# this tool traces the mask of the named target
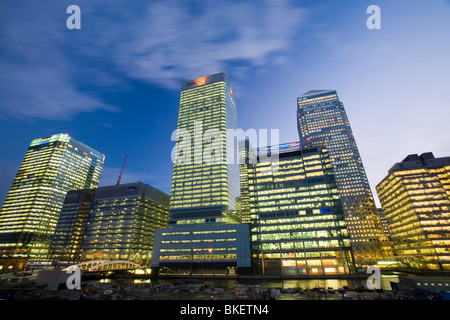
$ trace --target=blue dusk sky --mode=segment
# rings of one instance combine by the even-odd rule
[[[142,181],[170,194],[172,172],[171,151],[174,145],[170,135],[176,128],[181,82],[220,72],[226,72],[237,101],[238,127],[244,129],[280,129],[280,142],[297,141],[296,98],[311,89],[335,89],[345,106],[376,201],[375,187],[385,176],[392,165],[413,153],[433,152],[437,157],[450,156],[449,118],[450,112],[450,1],[440,0],[418,1],[350,0],[346,1],[296,0],[247,1],[243,0],[158,0],[154,1],[58,0],[39,1],[0,0],[0,132],[2,143],[0,154],[0,204],[4,201],[31,140],[57,133],[65,133],[107,155],[100,185],[115,184],[124,158],[128,155],[122,183]],[[370,30],[366,25],[369,5],[378,5],[381,10],[381,29]],[[78,5],[81,10],[81,29],[67,29],[68,5]]]

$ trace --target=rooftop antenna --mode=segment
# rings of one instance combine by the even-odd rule
[[[124,159],[120,174],[119,175],[117,180],[117,184],[115,185],[119,185],[121,180],[125,165],[127,159],[127,155],[125,155],[125,159]]]

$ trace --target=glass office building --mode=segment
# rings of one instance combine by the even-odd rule
[[[81,255],[81,260],[126,260],[138,263],[150,263],[154,239],[155,229],[167,227],[169,214],[169,195],[149,185],[139,182],[111,186],[99,187],[96,191],[91,210],[86,223]],[[70,209],[70,197],[66,203],[68,215],[74,215]],[[61,221],[59,230],[63,231],[65,222]],[[58,248],[58,239],[55,238],[54,246]]]
[[[0,213],[0,248],[2,257],[21,257],[36,261],[46,260],[48,256],[48,249],[68,190],[96,188],[98,185],[104,161],[104,155],[82,143],[65,134],[57,134],[50,137],[37,139],[32,141],[5,200]]]
[[[237,129],[236,103],[232,90],[224,73],[221,73],[184,82],[182,86],[174,152],[174,161],[171,192],[169,228],[157,230],[151,266],[157,269],[161,275],[170,274],[190,275],[194,274],[223,275],[241,274],[251,271],[249,232],[248,224],[242,224],[236,202],[240,195],[240,175],[237,150],[238,146],[236,137],[226,133]]]
[[[354,264],[351,246],[338,190],[336,184],[330,159],[326,148],[301,149],[298,141],[292,143],[270,147],[270,153],[278,152],[279,161],[260,161],[256,164],[248,164],[248,175],[251,227],[252,256],[254,272],[258,274],[269,275],[336,275],[353,273]]]
[[[227,136],[227,129],[237,129],[236,103],[232,90],[224,73],[217,74],[182,83],[177,129],[172,180],[170,210],[172,219],[198,217],[217,216],[228,210],[236,210],[236,199],[239,195],[239,166],[237,162],[228,161],[228,157],[236,157],[237,144]]]
[[[249,198],[250,194],[249,190],[248,169],[248,165],[250,161],[254,157],[253,148],[251,147],[249,139],[248,139],[237,142],[239,143],[239,153],[243,160],[239,163],[240,177],[240,187],[241,193],[239,206],[239,210],[242,222],[243,223],[250,223],[250,205]]]
[[[68,192],[56,226],[55,231],[50,248],[49,253],[50,260],[57,262],[77,262],[81,260],[82,247],[85,235],[87,223],[94,203],[95,195],[97,189],[91,189],[73,190]]]
[[[190,276],[194,275],[211,276],[231,276],[251,273],[251,264],[249,226],[246,224],[233,223],[231,224],[214,222],[216,223],[209,223],[191,224],[169,228],[160,229],[156,230],[155,241],[155,248],[152,259],[151,267],[158,268],[159,275],[179,275]]]
[[[376,187],[377,192],[380,200],[394,245],[394,252],[397,259],[410,267],[422,269],[441,270],[450,270],[450,157],[436,158],[431,152],[420,155],[415,154],[407,156],[402,162],[396,164],[390,169],[388,174]]]
[[[298,97],[297,102],[298,129],[302,148],[325,146],[329,153],[332,163],[336,180],[343,206],[348,229],[356,257],[360,263],[371,264],[382,258],[391,254],[390,245],[382,227],[381,222],[366,175],[351,127],[342,102],[338,98],[337,92],[333,90],[312,90]]]

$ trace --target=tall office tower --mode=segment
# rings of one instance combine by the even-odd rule
[[[441,270],[450,270],[450,157],[437,158],[431,153],[424,153],[419,156],[415,154],[407,156],[402,162],[396,164],[390,169],[388,175],[375,187],[378,194],[394,244],[394,252],[398,259],[413,268]]]
[[[150,263],[153,245],[155,229],[167,227],[169,212],[169,195],[151,186],[140,182],[101,187],[96,190],[94,202],[87,221],[81,256],[81,260],[127,260],[139,263]]]
[[[240,189],[241,193],[240,202],[240,206],[239,210],[242,223],[250,223],[250,215],[249,194],[248,171],[247,167],[250,161],[250,158],[253,157],[253,151],[250,145],[249,139],[248,139],[237,142],[239,143],[239,155],[244,160],[239,163],[240,179]]]
[[[386,221],[385,215],[382,209],[383,208],[377,208],[379,216],[380,216],[381,223],[385,234],[388,238],[390,238],[390,234],[388,225]]]
[[[299,136],[302,147],[313,147],[324,146],[328,149],[331,159],[346,218],[347,226],[357,260],[361,263],[370,264],[379,259],[390,254],[390,246],[387,238],[384,233],[373,197],[353,134],[343,104],[339,99],[336,90],[312,90],[298,97],[298,107],[297,111]]]
[[[82,247],[88,220],[94,203],[96,188],[92,189],[73,190],[68,192],[56,226],[54,235],[50,246],[49,255],[50,260],[57,262],[77,262],[81,260]]]
[[[65,134],[57,134],[50,137],[33,140],[26,154],[0,212],[0,244],[3,257],[24,257],[37,261],[47,259],[48,250],[67,192],[73,190],[97,187],[99,181],[104,160],[104,155],[80,142]]]
[[[265,275],[331,275],[348,274],[354,272],[354,260],[339,193],[336,184],[330,159],[326,148],[300,149],[298,142],[270,147],[272,154],[279,153],[278,163],[258,160],[258,164],[248,164],[250,200],[251,236],[254,272]]]
[[[232,90],[224,73],[220,73],[186,82],[182,86],[174,158],[171,195],[169,228],[157,230],[151,266],[158,269],[160,274],[205,274],[224,275],[247,272],[251,269],[249,233],[248,224],[241,224],[240,216],[236,214],[236,201],[240,193],[239,179],[238,146],[236,136],[228,134],[229,129],[237,129],[236,103]]]
[[[236,103],[232,90],[224,73],[217,74],[185,82],[182,85],[177,130],[171,192],[171,201],[170,205],[171,219],[205,218],[215,216],[221,216],[225,211],[236,209],[236,199],[239,195],[239,164],[235,161],[229,161],[229,157],[236,157],[237,147],[237,142],[231,141],[227,134],[227,129],[237,129]]]

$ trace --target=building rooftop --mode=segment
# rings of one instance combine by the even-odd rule
[[[446,157],[436,158],[432,152],[425,152],[420,155],[416,154],[411,154],[406,157],[400,162],[391,167],[389,173],[402,170],[407,170],[423,168],[437,168],[446,165],[450,165],[450,157]]]
[[[335,90],[327,89],[323,90],[310,90],[303,94],[299,96],[299,98],[301,97],[305,97],[317,94],[326,93],[335,92]]]
[[[95,198],[96,200],[101,199],[122,197],[129,196],[143,196],[150,199],[161,203],[168,206],[169,204],[169,195],[147,184],[138,181],[138,182],[122,184],[118,185],[106,186],[99,187],[96,192]]]

